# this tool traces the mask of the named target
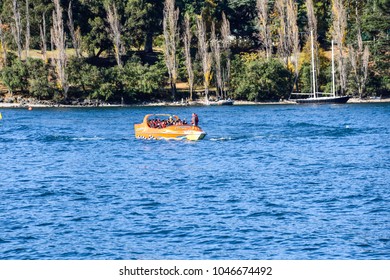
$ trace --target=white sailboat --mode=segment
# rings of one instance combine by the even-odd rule
[[[308,98],[303,98],[295,99],[295,102],[299,104],[344,104],[349,100],[349,96],[336,96],[335,85],[335,77],[334,56],[334,52],[333,39],[332,42],[332,93],[323,93],[317,92],[316,87],[316,73],[314,57],[314,44],[313,31],[311,31],[311,55],[312,77],[312,92]],[[320,95],[329,95],[327,96],[318,96]]]

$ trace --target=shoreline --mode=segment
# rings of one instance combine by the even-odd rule
[[[203,101],[194,101],[189,103],[175,102],[145,102],[137,104],[123,104],[125,105],[105,103],[101,104],[80,105],[62,104],[46,104],[22,102],[23,103],[14,103],[0,102],[0,108],[27,108],[25,109],[32,108],[100,108],[131,107],[195,107],[206,106]],[[276,102],[259,102],[249,101],[235,100],[233,106],[240,106],[263,105],[299,105],[293,101],[288,100]],[[390,98],[366,99],[352,98],[345,104],[353,104],[376,103],[390,103]]]

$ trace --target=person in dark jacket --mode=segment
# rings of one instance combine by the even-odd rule
[[[195,113],[192,114],[191,124],[197,126],[198,126],[199,120],[198,115]]]

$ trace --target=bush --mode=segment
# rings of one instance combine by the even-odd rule
[[[34,96],[40,98],[42,97],[45,98],[49,97],[53,91],[50,85],[48,77],[49,77],[49,70],[47,65],[40,59],[35,59],[29,58],[27,61],[28,76],[29,92]]]
[[[122,75],[125,95],[129,97],[133,100],[138,99],[145,100],[150,98],[152,94],[162,89],[165,84],[166,79],[165,78],[166,68],[161,65],[161,61],[157,63],[150,66],[147,64],[143,64],[135,58],[127,62],[123,69]]]
[[[289,96],[292,84],[292,74],[279,60],[275,59],[266,60],[266,59],[256,57],[252,59],[245,59],[241,56],[233,62],[231,86],[232,86],[233,96],[236,99],[246,99],[252,101],[276,101]]]
[[[99,68],[86,62],[85,59],[74,57],[70,59],[67,67],[68,79],[71,87],[75,88],[76,90],[80,90],[89,95],[89,94],[93,93],[98,90],[103,79],[103,76]]]
[[[1,73],[3,82],[7,86],[8,90],[12,93],[18,90],[24,92],[28,89],[28,70],[26,64],[18,59],[10,56],[7,62],[7,65],[2,69]]]

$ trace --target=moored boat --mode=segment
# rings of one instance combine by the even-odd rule
[[[232,105],[234,104],[234,100],[233,100],[229,98],[230,99],[221,99],[214,101],[208,101],[207,105],[215,106],[217,105],[221,106],[228,105]]]
[[[299,104],[342,104],[346,103],[349,99],[349,96],[337,96],[333,97],[319,97],[313,98],[297,99],[294,101]]]
[[[181,121],[179,117],[175,115],[165,114],[147,114],[144,118],[142,123],[134,125],[135,137],[143,139],[158,139],[156,140],[165,139],[188,140],[194,141],[203,139],[207,135],[199,126],[195,125],[188,124],[184,121]]]
[[[332,93],[321,93],[316,91],[316,83],[317,85],[316,76],[316,71],[314,53],[314,46],[313,31],[311,31],[311,55],[312,77],[311,81],[312,83],[312,94],[306,94],[292,93],[295,95],[309,95],[309,98],[303,98],[293,99],[296,103],[301,104],[345,104],[349,100],[350,96],[337,96],[335,86],[335,78],[334,55],[334,46],[333,39],[331,43],[332,49]],[[329,96],[320,96],[321,95],[327,95]]]

